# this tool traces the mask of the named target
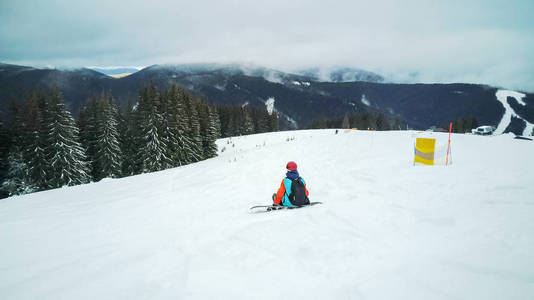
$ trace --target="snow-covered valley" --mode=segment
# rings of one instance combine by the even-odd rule
[[[0,200],[0,299],[385,299],[527,299],[534,294],[534,186],[534,141],[514,140],[511,134],[488,137],[452,134],[453,165],[423,167],[413,165],[414,131],[388,132],[309,130],[262,134],[219,140],[219,157],[170,170],[43,192]],[[296,161],[301,175],[307,182],[311,200],[325,203],[313,207],[264,213],[250,213],[249,207],[268,203],[285,175],[285,163],[290,160]],[[444,141],[448,135],[435,133],[431,136]]]

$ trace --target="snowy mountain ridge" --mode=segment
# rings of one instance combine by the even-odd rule
[[[530,229],[534,214],[533,187],[534,145],[533,141],[515,140],[511,134],[488,137],[452,134],[452,166],[419,167],[413,165],[413,145],[415,137],[430,137],[446,142],[447,134],[406,131],[392,132],[308,130],[251,135],[218,140],[219,157],[169,170],[9,198],[0,201],[0,298],[8,299],[298,299],[524,299],[533,294],[534,238]],[[285,174],[284,166],[288,160],[296,160],[301,176],[306,180],[312,201],[322,201],[324,205],[301,209],[253,214],[247,209],[253,205],[269,203]]]
[[[346,114],[381,113],[401,120],[412,128],[425,129],[435,126],[440,126],[461,118],[476,118],[479,124],[497,126],[506,112],[503,103],[496,98],[497,88],[484,85],[470,84],[405,84],[385,83],[367,72],[358,78],[358,69],[332,69],[325,73],[318,68],[294,74],[251,65],[229,64],[206,64],[154,65],[122,78],[113,78],[89,69],[73,70],[38,69],[4,64],[0,66],[0,122],[9,119],[9,104],[11,100],[24,101],[29,90],[40,88],[46,89],[56,86],[61,90],[73,115],[77,113],[89,97],[109,90],[117,103],[123,107],[139,96],[139,90],[151,81],[161,90],[173,84],[189,90],[193,95],[218,105],[241,106],[246,103],[252,107],[263,108],[269,98],[276,99],[275,108],[280,115],[282,130],[308,127],[314,120],[342,118]],[[504,131],[521,134],[527,129],[523,119],[534,125],[534,94],[524,93],[524,106],[511,99],[510,106],[518,117],[512,117],[510,124]],[[320,78],[334,74],[341,81],[322,82]],[[365,96],[365,101],[360,100]]]

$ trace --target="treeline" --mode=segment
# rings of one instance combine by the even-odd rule
[[[473,117],[469,118],[460,118],[453,121],[452,130],[452,132],[457,133],[471,133],[471,130],[476,128],[480,125],[479,124],[476,118]],[[444,128],[448,130],[449,128],[449,124],[448,124],[441,126]]]
[[[236,135],[254,133],[260,130],[278,130],[277,126],[264,126],[267,114],[266,110],[236,107],[216,107],[192,96],[186,91],[175,86],[161,91],[151,84],[139,90],[138,102],[128,104],[124,110],[119,108],[109,93],[88,99],[82,108],[76,121],[66,107],[62,93],[56,88],[46,91],[34,91],[25,101],[13,106],[9,124],[0,123],[0,198],[8,196],[97,181],[107,177],[116,178],[180,166],[217,156],[216,140],[223,131],[225,135]]]
[[[278,115],[274,112],[270,115],[266,109],[253,108],[247,105],[243,107],[223,106],[218,106],[217,109],[219,113],[221,125],[221,131],[222,137],[226,137],[244,135],[276,131],[279,131],[279,122]]]
[[[400,119],[395,117],[391,117],[381,113],[367,112],[369,113],[345,114],[343,118],[331,119],[322,118],[312,121],[308,127],[310,129],[342,128],[356,128],[364,130],[370,129],[371,130],[399,130],[406,127],[406,123]]]

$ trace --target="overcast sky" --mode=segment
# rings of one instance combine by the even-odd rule
[[[138,1],[72,1],[52,0],[34,1],[0,0],[0,62],[37,66],[72,67],[91,66],[145,66],[161,63],[216,62],[246,62],[288,71],[299,68],[341,66],[355,67],[373,71],[400,82],[412,80],[423,82],[465,82],[482,83],[534,92],[534,1],[456,0],[441,1],[425,0],[417,1],[373,0],[360,1],[310,0],[304,1],[252,0]]]

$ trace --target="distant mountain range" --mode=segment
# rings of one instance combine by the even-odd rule
[[[358,69],[341,68],[324,71],[318,68],[289,73],[267,68],[234,64],[206,64],[152,65],[123,78],[113,78],[100,72],[85,68],[74,70],[41,69],[0,63],[0,118],[5,119],[8,101],[19,101],[32,89],[57,85],[63,92],[70,109],[76,114],[88,97],[109,91],[121,106],[130,101],[136,102],[139,88],[152,81],[161,89],[174,83],[215,104],[263,106],[274,101],[274,107],[280,116],[282,129],[300,128],[321,117],[333,118],[342,117],[345,113],[380,112],[401,118],[412,128],[423,129],[433,126],[439,126],[461,117],[476,117],[480,124],[498,126],[507,109],[496,97],[497,88],[484,85],[470,84],[405,84],[385,83],[383,76]],[[534,94],[524,93],[521,103],[511,96],[507,99],[509,106],[513,109],[511,122],[504,132],[522,133],[528,124],[534,123]]]

